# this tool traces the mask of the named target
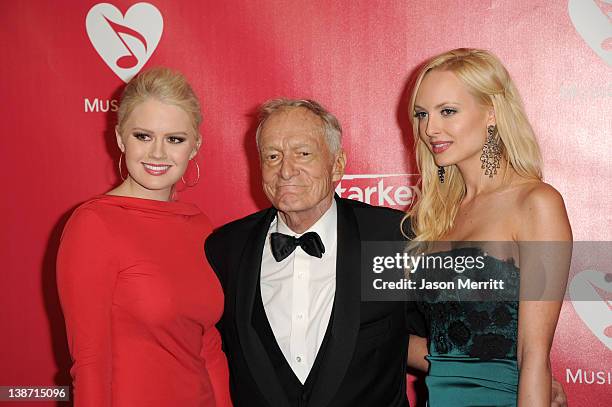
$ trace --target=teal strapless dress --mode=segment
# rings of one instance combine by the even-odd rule
[[[464,301],[457,292],[441,290],[428,293],[423,300],[418,302],[418,307],[428,323],[429,335],[429,357],[430,367],[426,381],[429,395],[428,407],[507,406],[516,406],[518,387],[517,345],[518,315],[519,271],[512,260],[503,261],[487,255],[484,268],[471,276],[472,280],[485,281],[502,276],[507,283],[506,288],[517,301]],[[466,248],[446,252],[453,256],[476,256],[483,253],[478,249]],[[509,294],[507,290],[503,298],[508,300]]]

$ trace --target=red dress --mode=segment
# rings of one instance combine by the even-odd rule
[[[116,407],[160,406],[207,407],[230,405],[227,362],[221,348],[220,336],[214,325],[220,319],[223,309],[223,292],[215,274],[207,263],[203,252],[204,240],[211,231],[210,221],[195,205],[182,203],[103,195],[84,203],[73,213],[64,230],[57,261],[57,278],[60,298],[66,322],[69,347],[74,362],[71,371],[74,387],[75,407],[111,406]]]

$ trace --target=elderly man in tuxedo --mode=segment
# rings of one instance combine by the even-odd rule
[[[234,405],[240,407],[350,407],[392,407],[407,406],[406,375],[409,335],[414,334],[425,335],[424,323],[412,302],[361,302],[360,271],[361,244],[365,241],[389,241],[403,239],[400,226],[404,213],[341,198],[334,195],[334,184],[342,178],[347,158],[341,146],[341,128],[336,118],[314,101],[277,99],[263,105],[256,135],[261,165],[263,190],[273,206],[223,226],[208,238],[206,244],[207,258],[220,279],[225,292],[225,310],[219,326],[230,369],[230,386]],[[411,365],[427,370],[425,339],[414,337],[410,352]]]
[[[340,198],[334,195],[334,184],[342,178],[346,161],[341,145],[341,128],[336,118],[315,102],[306,100],[273,100],[263,106],[257,137],[261,166],[263,187],[272,207],[221,227],[206,242],[207,258],[220,278],[225,292],[225,310],[220,327],[230,368],[232,397],[235,405],[248,407],[319,406],[406,406],[406,372],[407,346],[412,323],[422,323],[411,304],[396,302],[360,302],[360,254],[362,241],[401,239],[400,223],[404,213]]]

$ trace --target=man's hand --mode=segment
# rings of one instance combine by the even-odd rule
[[[552,380],[551,393],[551,407],[567,407],[567,400],[566,395],[562,386],[560,382],[558,382],[553,376]]]
[[[408,357],[407,363],[408,367],[419,370],[426,373],[429,367],[429,362],[424,358],[428,355],[427,343],[427,339],[425,338],[414,335],[410,335],[409,343],[408,348]]]

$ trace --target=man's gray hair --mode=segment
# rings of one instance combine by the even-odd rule
[[[334,155],[339,152],[341,147],[342,131],[341,126],[336,117],[315,101],[306,99],[293,99],[279,98],[267,101],[260,107],[259,114],[259,123],[256,132],[256,141],[259,149],[260,141],[261,131],[266,120],[273,114],[277,112],[292,108],[305,108],[321,119],[323,123],[323,131],[329,150]]]

